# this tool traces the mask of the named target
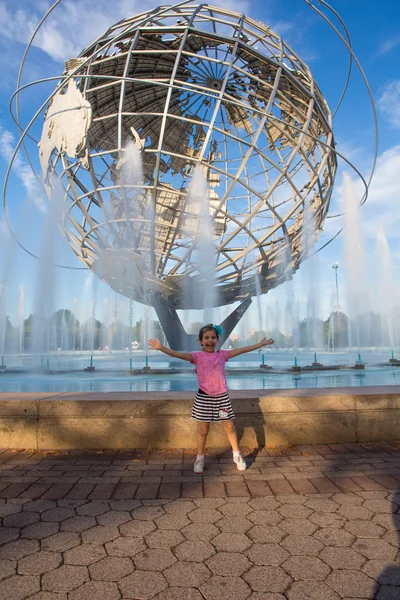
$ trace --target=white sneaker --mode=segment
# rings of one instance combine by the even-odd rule
[[[239,471],[243,471],[247,469],[247,467],[246,463],[241,454],[240,455],[236,457],[234,455],[233,460],[235,464],[236,462],[237,468]]]
[[[203,473],[204,465],[204,458],[199,458],[198,460],[197,458],[194,464],[194,473],[198,474],[202,474]]]

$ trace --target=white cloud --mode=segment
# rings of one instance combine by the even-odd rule
[[[383,92],[377,102],[377,106],[386,120],[397,128],[400,128],[400,80],[395,80],[386,84]]]
[[[15,173],[22,183],[27,191],[28,199],[35,204],[42,213],[46,213],[46,203],[44,197],[44,193],[31,168],[23,159],[21,153],[16,154],[13,164],[13,173]],[[13,135],[8,130],[3,128],[0,123],[0,156],[5,162],[9,164],[12,158],[16,144]]]
[[[380,45],[377,52],[376,57],[379,57],[389,53],[390,52],[399,45],[400,45],[400,36],[395,36],[387,39],[382,43]]]
[[[50,14],[35,38],[34,45],[41,49],[57,61],[63,61],[77,55],[84,48],[107,30],[112,25],[125,18],[151,9],[160,6],[159,0],[123,0],[112,3],[107,0],[99,0],[95,3],[91,0],[65,0]],[[16,8],[10,1],[0,0],[0,33],[10,39],[25,43],[29,40],[35,28],[48,8],[48,4],[42,3],[31,4],[26,8]],[[212,4],[239,12],[247,11],[249,7],[249,1],[229,0],[214,0]]]

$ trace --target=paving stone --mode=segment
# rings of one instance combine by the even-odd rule
[[[54,593],[43,591],[33,595],[34,596],[29,596],[28,600],[67,600],[67,594],[63,593]]]
[[[198,508],[190,512],[188,516],[192,522],[196,523],[209,523],[213,524],[223,518],[223,515],[218,510],[211,508]]]
[[[154,600],[203,600],[204,598],[197,589],[193,588],[185,588],[169,587],[154,597]]]
[[[0,559],[15,559],[17,560],[29,555],[33,554],[39,550],[39,543],[37,540],[23,539],[19,539],[10,542],[4,545],[0,550]]]
[[[0,582],[0,598],[12,600],[22,600],[40,591],[40,578],[36,576],[14,575]]]
[[[155,523],[159,529],[168,529],[179,530],[190,524],[191,521],[184,515],[166,514],[162,516],[155,519]],[[194,513],[190,513],[191,516]]]
[[[342,600],[342,597],[323,582],[311,581],[295,581],[286,593],[287,600]]]
[[[45,522],[61,522],[71,517],[74,517],[76,513],[73,508],[65,507],[56,507],[50,509],[43,512],[41,516],[41,520]]]
[[[328,513],[334,512],[339,509],[340,505],[332,500],[326,499],[314,498],[310,498],[312,499],[306,501],[305,506],[313,511],[317,512]]]
[[[134,556],[134,562],[137,569],[148,571],[162,571],[174,564],[177,560],[173,553],[167,549],[146,549]]]
[[[183,536],[179,531],[169,530],[156,530],[145,537],[145,542],[149,548],[172,548],[176,546],[185,540]]]
[[[281,546],[287,550],[290,554],[295,555],[318,556],[323,547],[323,543],[311,536],[289,535],[281,542]]]
[[[3,520],[3,525],[7,527],[17,527],[21,528],[26,526],[37,522],[41,518],[37,512],[23,512],[7,516]]]
[[[235,597],[235,600],[245,600],[251,593],[250,587],[239,577],[224,577],[217,575],[213,575],[208,581],[203,584],[200,588],[201,593],[209,600],[231,600]]]
[[[291,556],[282,564],[282,568],[295,580],[312,580],[323,581],[330,572],[330,567],[315,556]]]
[[[17,564],[16,560],[12,560],[0,559],[0,581],[7,578],[16,573]]]
[[[338,509],[338,513],[346,519],[349,520],[369,520],[373,517],[373,513],[362,506],[355,506],[349,505],[351,506],[342,506]]]
[[[263,543],[280,543],[283,539],[287,537],[287,533],[278,527],[274,526],[268,526],[256,525],[247,532],[247,536],[251,538],[254,542]]]
[[[253,523],[257,525],[276,525],[280,523],[283,519],[285,518],[276,511],[262,510],[256,510],[248,515],[247,518]]]
[[[117,499],[109,502],[109,505],[112,511],[131,511],[141,506],[141,504],[140,500],[129,499],[125,499],[117,500]]]
[[[285,561],[290,555],[286,550],[277,544],[270,543],[260,544],[255,543],[250,549],[245,552],[246,556],[256,565],[279,565]]]
[[[197,499],[193,500],[194,503],[197,507],[202,508],[218,508],[221,506],[225,505],[227,503],[227,499],[223,497],[216,497],[214,498],[209,498]]]
[[[41,544],[42,549],[56,552],[58,551],[63,552],[75,547],[79,545],[81,542],[80,536],[76,533],[65,532],[61,532],[44,539]]]
[[[375,513],[384,513],[391,514],[395,512],[397,508],[397,505],[394,506],[392,501],[384,499],[372,499],[364,501],[363,507]]]
[[[245,517],[254,510],[248,503],[237,503],[230,502],[218,508],[220,512],[227,517],[243,518]]]
[[[241,576],[245,572],[251,567],[251,563],[245,555],[241,553],[227,552],[219,552],[207,560],[206,563],[209,568],[214,574],[226,576],[231,575]]]
[[[25,538],[42,540],[54,534],[59,531],[59,527],[58,523],[52,522],[39,522],[34,524],[24,527],[21,532],[21,536]]]
[[[265,498],[254,498],[248,501],[247,505],[253,509],[258,510],[275,510],[281,506],[281,502],[277,498],[273,497],[267,497]]]
[[[166,513],[171,514],[181,514],[185,515],[197,508],[195,503],[189,500],[177,499],[164,505],[163,507]]]
[[[225,533],[221,533],[212,539],[212,543],[218,551],[235,552],[243,552],[252,546],[252,541],[245,534]]]
[[[353,549],[345,547],[334,547],[330,546],[323,549],[319,556],[323,561],[334,569],[350,569],[359,570],[365,562],[365,558]]]
[[[359,521],[350,521],[345,524],[345,529],[354,535],[360,538],[378,538],[382,536],[385,532],[384,528],[371,521]]]
[[[280,567],[276,566],[255,566],[242,576],[244,580],[249,584],[253,591],[264,592],[278,592],[283,593],[289,586],[293,579]]]
[[[95,527],[97,523],[94,517],[84,516],[75,516],[70,518],[63,521],[60,528],[62,532],[63,531],[75,532],[79,533],[91,528]]]
[[[294,535],[311,535],[317,530],[317,526],[309,520],[287,518],[278,525],[284,531],[289,534]]]
[[[96,525],[92,528],[85,531],[81,534],[83,543],[104,544],[111,541],[115,539],[120,535],[119,531],[117,527]]]
[[[140,520],[147,520],[152,521],[158,517],[164,516],[166,514],[162,506],[153,506],[142,506],[138,508],[131,511],[132,518]]]
[[[35,512],[42,513],[48,510],[56,507],[56,503],[51,500],[42,499],[38,499],[31,502],[29,502],[23,505],[23,511],[31,511]]]
[[[1,527],[0,530],[0,546],[1,546],[6,543],[17,539],[20,535],[20,529],[16,528],[6,527]]]
[[[42,588],[44,591],[57,592],[69,592],[79,587],[89,579],[87,568],[82,566],[63,565],[56,569],[42,576]]]
[[[152,571],[140,571],[138,570],[119,581],[119,586],[124,598],[135,599],[141,598],[145,599],[152,598],[161,591],[167,588],[168,584],[163,574]]]
[[[23,558],[18,561],[18,573],[24,575],[42,575],[59,567],[62,561],[62,557],[60,553],[41,551],[29,556]]]
[[[210,571],[204,564],[193,562],[177,562],[163,572],[170,586],[183,587],[200,587],[211,575]]]
[[[125,523],[119,527],[120,533],[125,536],[136,537],[143,537],[147,535],[156,530],[156,526],[153,521],[148,521],[130,520],[129,522]]]
[[[112,557],[108,556],[88,567],[91,579],[101,581],[113,581],[117,582],[124,577],[130,574],[135,568],[131,559],[126,557]]]
[[[342,516],[336,513],[315,513],[311,515],[309,521],[321,527],[331,527],[342,528],[346,522],[346,519]]]
[[[96,545],[90,544],[83,544],[81,545],[69,550],[64,553],[64,563],[67,564],[83,566],[88,566],[92,564],[97,562],[106,556],[106,552],[103,546]]]
[[[394,529],[395,528],[400,529],[399,525],[395,525],[394,521],[393,520],[393,515],[385,514],[375,514],[372,519],[372,522],[376,523],[389,531]]]
[[[326,546],[349,547],[353,544],[356,538],[349,533],[343,530],[334,528],[323,528],[314,533],[314,537],[320,541]]]
[[[224,517],[216,523],[220,530],[225,532],[240,533],[245,533],[253,527],[253,523],[248,520],[247,518],[243,517]]]
[[[114,526],[119,527],[119,526],[132,520],[130,513],[127,511],[113,511],[111,510],[97,517],[97,524],[104,526]]]
[[[351,598],[369,598],[374,588],[374,581],[362,572],[354,570],[340,570],[336,571],[333,571],[324,582],[343,597],[345,596]]]
[[[297,519],[307,519],[311,515],[313,511],[303,505],[299,505],[293,504],[288,505],[286,504],[277,509],[278,513],[285,517]]]
[[[269,593],[253,592],[248,598],[248,600],[285,600],[286,597],[284,595],[276,593]]]
[[[19,505],[15,504],[7,503],[3,503],[5,504],[0,504],[0,518],[4,517],[21,512],[23,507]]]
[[[116,583],[95,581],[91,581],[82,585],[80,588],[69,593],[68,600],[92,600],[97,597],[100,600],[119,600],[121,596],[118,587]]]
[[[145,549],[146,546],[142,539],[138,538],[128,537],[120,537],[104,545],[109,556],[132,557],[139,552]]]
[[[178,560],[198,562],[203,562],[214,554],[215,554],[214,548],[209,542],[196,540],[187,540],[175,547],[174,553]]]
[[[193,523],[181,529],[181,533],[188,539],[195,539],[205,541],[209,541],[221,532],[215,525],[207,523]]]
[[[341,505],[346,506],[350,505],[361,506],[364,502],[363,498],[357,495],[350,493],[340,493],[334,494],[331,498],[331,500]]]
[[[353,549],[369,559],[381,559],[390,561],[395,559],[397,555],[397,549],[390,545],[386,542],[382,540],[378,539],[358,539],[352,546]]]
[[[78,507],[77,507],[76,511],[78,515],[85,516],[89,516],[96,517],[108,511],[110,506],[104,502],[100,502],[90,501]]]

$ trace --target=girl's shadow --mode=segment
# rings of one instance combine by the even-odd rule
[[[262,449],[265,448],[266,442],[265,427],[265,417],[261,409],[259,399],[255,398],[252,401],[252,412],[248,413],[240,412],[240,407],[237,405],[233,408],[236,415],[236,421],[235,425],[239,442],[239,446],[245,446],[250,448],[250,452],[246,456],[246,461],[248,469],[254,462],[257,456]],[[254,434],[250,437],[254,440],[250,445],[246,440],[243,444],[243,440],[245,433],[248,441],[249,430],[253,430]]]
[[[393,525],[398,537],[397,548],[397,554],[392,564],[388,565],[377,577],[377,582],[374,588],[371,600],[382,600],[394,598],[400,598],[400,586],[400,502],[400,490],[396,490],[393,494],[392,499],[392,511]]]

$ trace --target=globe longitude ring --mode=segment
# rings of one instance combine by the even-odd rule
[[[68,61],[61,81],[47,103],[39,149],[42,177],[50,200],[54,195],[54,181],[61,180],[64,207],[63,234],[77,257],[116,291],[136,301],[154,306],[164,319],[178,309],[194,309],[242,301],[269,290],[292,277],[320,233],[327,214],[337,168],[331,111],[308,67],[278,35],[263,24],[244,15],[216,7],[184,3],[160,8],[118,22],[76,57]],[[303,239],[306,223],[308,240]]]

